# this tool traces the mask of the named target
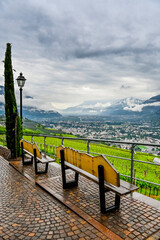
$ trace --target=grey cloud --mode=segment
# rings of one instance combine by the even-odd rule
[[[159,13],[160,5],[160,1],[132,1],[128,0],[127,5],[125,0],[114,1],[96,0],[79,1],[67,0],[67,5],[65,0],[56,1],[21,0],[0,0],[1,14],[0,18],[1,24],[0,28],[1,32],[0,40],[3,45],[8,41],[13,43],[13,66],[18,71],[26,72],[27,76],[25,75],[27,79],[33,79],[32,81],[28,81],[25,87],[30,95],[33,94],[35,102],[40,97],[37,93],[44,91],[43,98],[46,103],[57,101],[65,102],[65,96],[69,97],[71,104],[75,98],[85,100],[93,95],[97,99],[110,95],[114,96],[116,89],[120,97],[121,92],[120,89],[128,89],[128,94],[135,94],[143,95],[147,89],[151,89],[149,94],[159,91],[160,61],[160,46],[159,42],[160,31],[159,27],[160,17]],[[139,79],[143,79],[143,85],[138,92],[138,87]],[[74,89],[81,89],[74,94]],[[62,89],[59,93],[59,85]],[[151,86],[157,86],[156,90]],[[45,99],[45,94],[49,95]],[[32,90],[29,90],[29,85]]]
[[[0,85],[0,95],[4,95],[4,86]]]
[[[148,46],[141,48],[143,47],[136,47],[128,46],[128,43],[122,47],[116,48],[118,47],[109,47],[105,49],[94,49],[90,50],[84,49],[86,50],[80,49],[75,50],[75,54],[74,52],[75,57],[80,58],[86,58],[99,57],[109,55],[127,56],[133,55],[150,54],[157,54],[157,52],[160,52],[160,48],[156,48],[152,46]]]
[[[127,89],[131,88],[131,86],[123,85],[121,85],[120,89]]]
[[[142,111],[144,107],[155,106],[160,106],[160,102],[153,102],[155,103],[141,104],[136,104],[133,106],[124,107],[124,110],[127,110],[135,112],[141,112]]]
[[[25,96],[26,99],[35,99],[31,96]]]

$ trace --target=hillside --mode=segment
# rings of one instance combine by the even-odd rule
[[[51,135],[55,135],[59,134],[57,135],[63,134],[63,132],[59,130],[49,129],[46,128],[42,125],[37,122],[27,119],[24,119],[23,126],[23,133],[26,134],[24,133],[31,134],[42,134]]]
[[[60,130],[53,129],[49,128],[45,128],[44,126],[37,122],[27,119],[23,119],[23,134],[37,134],[35,135],[39,134],[46,135],[58,136],[73,137],[77,137],[71,134],[66,133]],[[6,129],[4,125],[4,119],[1,119],[0,122],[0,133],[5,133],[6,131]]]
[[[114,166],[119,172],[121,174],[130,176],[131,171],[130,166],[131,168],[131,162],[123,159],[131,159],[131,151],[129,150],[119,148],[115,146],[107,146],[106,144],[102,144],[90,143],[90,149],[91,155],[96,155],[92,152],[106,155],[107,158]],[[158,167],[154,165],[143,164],[142,162],[134,162],[134,174],[138,179],[142,179],[151,182],[160,184],[160,167]],[[158,200],[160,200],[159,192],[160,190],[158,186],[146,182],[142,182],[138,180],[135,182],[140,189],[139,192],[157,199]],[[65,147],[69,147],[83,152],[87,151],[87,145],[86,141],[82,140],[74,140],[64,139],[63,143]],[[151,162],[152,164],[154,157],[155,159],[155,155],[145,153],[137,152],[136,152],[133,159],[146,162]],[[46,140],[46,144],[50,146],[58,146],[62,144],[62,140],[57,138],[47,137]],[[42,151],[44,151],[44,139],[45,138],[37,136],[33,138],[33,141],[37,142]],[[56,149],[55,147],[51,148],[47,146],[47,151],[50,155],[51,154],[55,153]],[[130,181],[129,177],[121,176],[121,178]],[[24,136],[25,139],[30,141],[30,137],[26,136]],[[110,157],[113,156],[117,156],[117,158],[115,157]],[[154,194],[157,192],[157,195]]]
[[[113,164],[118,171],[122,174],[130,176],[130,169],[131,165],[130,161],[123,160],[125,159],[131,159],[131,150],[122,149],[116,146],[109,146],[106,144],[99,143],[99,144],[90,142],[90,152],[98,153],[106,155],[108,160]],[[53,129],[47,129],[43,126],[38,123],[29,120],[25,120],[24,125],[24,132],[23,130],[24,135],[23,138],[31,142],[31,136],[26,136],[25,134],[40,134],[53,135],[46,138],[46,144],[50,146],[58,146],[62,144],[62,138],[55,138],[51,136],[70,137],[77,137],[65,133],[61,133]],[[160,184],[160,168],[159,166],[144,164],[140,162],[134,162],[134,175],[135,173],[137,178]],[[143,182],[139,181],[136,181],[138,186],[140,187],[140,192],[151,195],[155,198],[159,198],[158,194],[154,197],[156,188],[157,194],[159,190],[158,186]],[[74,140],[64,139],[64,146],[73,148],[74,149],[82,151],[87,151],[87,142],[83,140]],[[153,162],[155,155],[151,154],[143,153],[139,152],[137,147],[134,155],[134,159],[137,160],[147,162]],[[44,151],[44,137],[40,136],[34,136],[32,140],[38,144],[42,151]],[[47,152],[52,155],[55,151],[55,147],[51,148],[47,147]],[[0,141],[3,146],[4,143],[4,138],[0,136]],[[122,179],[129,180],[127,177],[120,176]],[[1,127],[1,131],[6,129],[3,127]],[[142,147],[144,146],[139,146]]]

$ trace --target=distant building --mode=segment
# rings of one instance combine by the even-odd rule
[[[160,165],[160,158],[156,158],[156,156],[153,161],[155,163]]]

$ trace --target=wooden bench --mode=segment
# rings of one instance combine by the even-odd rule
[[[33,164],[33,160],[34,158],[35,170],[35,174],[47,173],[48,169],[48,164],[55,161],[55,159],[53,159],[41,153],[41,152],[38,147],[36,143],[31,143],[23,139],[20,141],[22,152],[22,161],[23,165]],[[38,168],[38,163],[46,164],[45,165],[45,170],[43,171],[39,171]],[[24,153],[26,153],[31,156],[31,160],[29,161],[25,161]]]
[[[120,205],[120,197],[127,194],[131,193],[139,188],[138,187],[122,180],[120,180],[120,174],[103,155],[101,155],[94,157],[90,155],[85,153],[81,153],[70,148],[65,148],[64,146],[60,146],[56,148],[57,157],[61,159],[61,165],[62,177],[63,189],[71,187],[78,186],[78,178],[79,174],[99,184],[100,206],[101,213],[105,213],[110,211],[114,209],[119,209]],[[106,208],[105,198],[105,194],[107,191],[111,191],[115,193],[115,205]],[[68,182],[66,182],[66,170],[69,168],[75,171],[75,180]]]

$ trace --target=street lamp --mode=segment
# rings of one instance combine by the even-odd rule
[[[26,79],[25,78],[21,72],[20,74],[16,80],[17,80],[18,85],[20,89],[20,113],[21,121],[23,124],[22,119],[22,88],[24,87]]]

